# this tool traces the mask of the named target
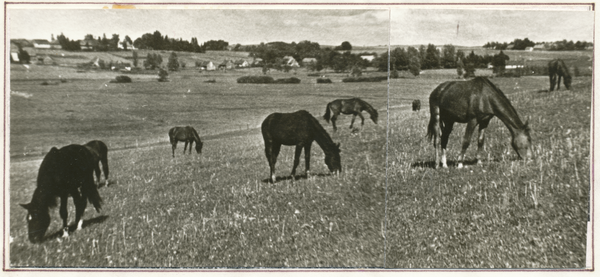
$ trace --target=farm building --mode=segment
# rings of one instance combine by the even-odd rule
[[[545,50],[545,48],[546,48],[544,44],[537,44],[535,45],[534,45],[533,49],[534,51],[538,51]]]
[[[306,58],[302,59],[302,63],[305,67],[306,66],[310,64],[315,64],[317,63],[317,59],[315,58]]]
[[[225,59],[221,64],[219,64],[218,68],[224,70],[229,69],[233,69],[235,65],[231,60],[229,60]]]
[[[81,50],[95,50],[96,46],[97,46],[97,42],[94,40],[79,40],[79,42]]]
[[[534,47],[527,47],[526,46],[525,51],[533,51],[534,49]]]
[[[363,59],[368,61],[371,62],[375,59],[375,56],[373,55],[361,55],[360,57]]]
[[[126,41],[124,41],[117,44],[118,49],[120,49],[124,50],[125,49],[125,45],[127,50],[135,50],[135,47],[130,43]]]
[[[62,46],[58,40],[53,40],[55,41],[50,42],[51,49],[62,49]]]
[[[51,49],[51,45],[49,41],[44,39],[36,39],[32,40],[33,47],[39,49]]]
[[[505,69],[514,69],[523,68],[524,66],[524,62],[522,61],[507,61],[506,64]]]
[[[47,56],[41,56],[37,58],[39,64],[50,65],[55,64],[55,62],[50,56],[46,55]]]
[[[10,62],[20,62],[19,58],[18,57],[19,48],[18,45],[11,41],[10,46]]]
[[[262,66],[263,62],[263,59],[259,58],[254,58],[253,63],[252,61],[252,66]]]
[[[284,56],[283,59],[284,60],[286,65],[293,67],[299,67],[299,65],[297,61],[291,56]]]
[[[234,62],[235,66],[235,67],[240,68],[242,68],[249,67],[249,63],[245,60],[242,59],[238,60]]]
[[[203,61],[205,62],[201,62],[200,67],[201,70],[213,71],[216,70],[216,67],[212,61]]]

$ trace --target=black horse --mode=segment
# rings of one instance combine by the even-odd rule
[[[341,172],[341,164],[339,144],[335,144],[329,135],[317,120],[311,114],[304,110],[302,110],[292,113],[274,113],[269,115],[263,122],[261,126],[262,133],[265,145],[265,152],[270,168],[270,181],[274,182],[276,178],[275,173],[275,166],[281,145],[296,146],[293,169],[290,176],[294,177],[296,169],[298,165],[301,152],[303,147],[305,154],[305,170],[308,177],[310,166],[310,151],[312,142],[316,141],[325,154],[325,163],[331,172],[337,173]]]
[[[327,104],[326,110],[324,118],[328,123],[330,118],[335,132],[337,129],[335,122],[340,113],[347,114],[352,114],[353,116],[350,127],[351,130],[357,114],[361,119],[361,126],[364,125],[364,118],[361,113],[362,111],[366,110],[370,114],[371,118],[375,124],[377,124],[378,112],[369,104],[363,100],[359,98],[353,98],[349,99],[338,99],[331,102]],[[331,111],[334,114],[331,117]]]
[[[435,167],[439,166],[439,146],[436,138],[441,137],[442,166],[447,168],[445,151],[454,122],[467,123],[466,131],[462,143],[462,150],[460,154],[458,168],[462,167],[462,163],[472,135],[476,126],[479,125],[478,148],[477,159],[479,164],[484,142],[484,130],[488,125],[491,119],[496,116],[506,125],[512,136],[512,145],[520,158],[531,157],[532,152],[531,145],[530,130],[527,123],[522,123],[516,111],[502,91],[486,78],[478,77],[469,81],[455,81],[443,83],[433,90],[429,98],[430,108],[430,117],[427,136],[432,139],[436,150]]]
[[[555,83],[558,91],[560,89],[561,77],[564,77],[564,85],[569,91],[571,87],[572,78],[566,65],[563,60],[559,59],[554,59],[548,63],[549,74],[550,80],[550,91],[554,91]],[[558,82],[556,81],[558,76]]]
[[[419,111],[421,108],[421,101],[417,99],[412,102],[412,110],[415,111]]]
[[[200,155],[202,148],[203,144],[198,134],[194,128],[189,126],[184,127],[174,127],[169,130],[169,138],[172,145],[173,156],[174,158],[174,153],[178,141],[185,141],[184,150],[184,155],[189,142],[189,152],[191,155],[192,146],[195,141],[196,145],[196,152]]]
[[[28,210],[27,220],[28,224],[28,237],[31,242],[41,242],[50,224],[49,207],[56,207],[56,197],[61,198],[60,215],[63,221],[63,237],[68,237],[67,217],[68,219],[67,204],[68,196],[72,197],[76,207],[76,213],[77,231],[82,228],[82,219],[88,200],[93,204],[97,212],[100,212],[102,200],[94,183],[93,173],[95,165],[95,159],[93,155],[84,145],[70,145],[59,149],[53,147],[43,160],[38,173],[37,185],[30,203],[20,205]]]
[[[102,184],[100,183],[101,178],[101,173],[99,163],[103,164],[102,165],[102,171],[104,172],[105,182],[108,186],[109,180],[109,170],[107,158],[108,149],[105,143],[98,140],[94,140],[89,142],[84,145],[93,154],[94,158],[94,165],[95,165],[94,169],[98,185]]]

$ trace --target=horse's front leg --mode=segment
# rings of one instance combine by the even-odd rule
[[[69,236],[68,229],[68,213],[67,206],[68,194],[65,194],[60,196],[61,203],[59,212],[62,220],[63,222],[63,233],[62,237],[65,238]]]
[[[477,160],[477,164],[480,165],[482,164],[483,153],[484,149],[485,133],[485,127],[486,129],[490,121],[484,121],[479,124],[478,144],[477,157],[476,155]]]
[[[446,152],[449,136],[453,128],[454,122],[449,122],[451,123],[445,123],[445,124],[442,129],[441,140],[441,161],[443,169],[448,167],[447,165]]]
[[[177,142],[173,142],[172,145],[172,156],[174,159],[174,152],[176,148]]]
[[[279,153],[281,145],[274,144],[270,142],[269,143],[265,142],[265,154],[267,158],[269,164],[270,170],[270,174],[269,178],[271,183],[274,183],[276,179],[275,171],[275,167],[277,159],[277,157]]]
[[[185,154],[185,152],[188,146],[188,141],[187,140],[183,143],[185,143],[184,146],[183,154]]]
[[[306,176],[308,179],[310,172],[310,155],[311,147],[312,143],[305,145],[304,149],[305,153],[305,170]]]
[[[361,122],[361,126],[364,126],[364,120],[365,120],[361,113],[358,113],[359,118],[360,116]]]
[[[558,75],[557,87],[556,89],[557,91],[560,90],[560,85],[562,77],[562,75]]]
[[[194,141],[193,140],[189,142],[189,148],[188,152],[191,156],[191,152],[193,147]]]
[[[553,91],[555,87],[556,79],[556,75],[552,74],[549,78],[550,78],[550,91]]]
[[[357,115],[358,114],[353,114],[353,116],[351,122],[350,129],[354,128],[353,127],[354,122]]]
[[[458,161],[458,168],[462,168],[463,167],[463,163],[467,148],[469,147],[471,138],[475,128],[476,127],[478,123],[476,118],[473,119],[467,123],[467,125],[464,137],[463,137],[461,153],[460,153]]]
[[[296,172],[296,169],[299,164],[299,160],[301,153],[303,147],[299,145],[298,144],[295,148],[294,160],[293,165],[292,171],[291,174],[293,180]]]

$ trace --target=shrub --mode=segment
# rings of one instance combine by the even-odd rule
[[[274,83],[292,84],[298,84],[302,81],[301,80],[295,77],[291,77],[289,78],[284,78],[275,80]]]
[[[342,82],[378,82],[382,81],[387,80],[387,76],[379,76],[375,77],[357,77],[359,78],[350,77],[342,79]]]
[[[204,81],[204,83],[216,83],[216,80],[214,79],[211,79]]]
[[[245,83],[264,84],[273,83],[274,81],[274,79],[272,77],[268,76],[243,76],[237,79],[237,83]]]
[[[169,75],[167,71],[165,69],[161,68],[160,68],[158,73],[159,77],[158,81],[161,82],[169,82],[168,75]]]
[[[332,81],[330,79],[326,78],[319,78],[315,81],[318,83],[332,83]]]
[[[117,78],[114,79],[116,80],[112,80],[109,82],[114,83],[131,83],[132,81],[132,79],[130,77],[123,75],[115,77]]]
[[[307,75],[307,76],[312,77],[319,77],[323,75],[319,73],[310,73],[308,74]]]

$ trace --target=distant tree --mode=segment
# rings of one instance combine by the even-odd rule
[[[118,50],[118,46],[120,39],[118,34],[113,34],[111,39],[108,42],[108,49],[111,51],[116,51]]]
[[[436,69],[440,67],[440,54],[436,47],[432,44],[428,44],[426,51],[424,62],[422,66],[423,68],[428,69]]]
[[[362,71],[359,66],[356,66],[356,65],[352,67],[351,72],[351,76],[354,77],[360,77],[362,75]]]
[[[352,49],[352,45],[347,41],[343,41],[341,45],[341,49],[339,50],[346,51],[351,51]]]
[[[134,50],[132,54],[133,62],[134,67],[137,67],[138,65],[139,60],[138,56],[138,52]]]
[[[408,57],[409,61],[408,69],[410,73],[416,76],[420,75],[421,65],[420,53],[419,52],[416,48],[412,47],[408,47],[407,52]]]
[[[176,71],[179,69],[180,65],[179,60],[178,62],[177,54],[174,52],[172,52],[169,57],[167,68],[171,71]]]
[[[464,64],[462,60],[464,59],[462,58],[458,58],[456,63],[457,67],[457,74],[459,78],[462,77],[464,72],[463,73]]]
[[[159,74],[158,72],[159,77],[158,81],[161,82],[168,82],[169,80],[168,75],[169,77],[169,75],[168,71],[162,68],[159,68]]]
[[[30,57],[29,53],[22,48],[21,45],[18,45],[18,54],[19,62],[22,64],[29,64],[30,62]]]
[[[128,45],[133,45],[133,42],[130,37],[126,35],[122,43],[123,49],[126,50],[127,50]]]
[[[456,67],[455,51],[455,47],[453,45],[449,44],[450,45],[444,45],[443,50],[442,48],[441,66],[444,68],[452,68]]]
[[[505,55],[501,49],[500,53],[493,56],[492,64],[493,66],[493,72],[501,75],[504,73],[506,65],[506,61],[510,60],[509,56]]]
[[[146,60],[144,62],[144,67],[148,69],[153,69],[151,70],[158,68],[162,63],[162,56],[158,54],[148,53]]]

